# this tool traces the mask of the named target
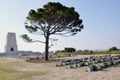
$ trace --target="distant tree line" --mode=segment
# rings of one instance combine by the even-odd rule
[[[118,48],[114,46],[114,47],[109,48],[108,51],[115,51],[120,50]]]
[[[65,47],[64,50],[59,50],[55,52],[76,52],[76,49],[72,47]]]
[[[67,47],[69,48],[65,48],[64,51],[67,52],[76,52],[76,49],[71,47],[72,48]]]
[[[69,53],[73,54],[77,54],[77,55],[81,54],[85,55],[86,54],[107,54],[116,53],[120,53],[118,48],[114,46],[115,47],[112,47],[107,50],[103,51],[99,51],[87,50],[88,49],[82,50],[76,50],[75,48],[71,47],[65,47],[64,50],[60,50],[56,51],[56,53],[69,54],[67,53],[71,54]]]

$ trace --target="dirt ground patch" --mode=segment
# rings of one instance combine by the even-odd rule
[[[69,69],[66,67],[55,67],[52,65],[56,62],[39,63],[32,63],[26,62],[22,60],[13,58],[0,58],[0,80],[120,80],[120,65],[115,66],[107,68],[101,71],[91,72],[87,72],[87,67],[83,67],[75,69]],[[87,57],[90,55],[82,55],[84,56],[69,57],[72,58],[76,58]]]

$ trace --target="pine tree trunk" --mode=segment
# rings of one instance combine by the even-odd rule
[[[48,61],[49,59],[49,36],[46,37],[45,50],[45,60]]]

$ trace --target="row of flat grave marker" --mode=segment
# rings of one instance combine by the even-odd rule
[[[88,66],[88,71],[90,72],[94,71],[98,71],[112,66],[119,65],[120,63],[120,59],[116,60],[112,60],[104,62],[100,64],[93,64]]]
[[[109,55],[104,55],[106,56],[92,56],[84,58],[76,59],[62,60],[59,62],[54,64],[55,67],[66,66],[71,69],[73,68],[77,68],[81,67],[88,66],[88,71],[93,72],[91,71],[96,71],[101,70],[108,67],[115,65],[120,64],[120,55],[113,56]]]

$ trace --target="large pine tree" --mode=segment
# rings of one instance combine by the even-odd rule
[[[67,7],[58,2],[49,2],[42,7],[44,8],[39,8],[36,10],[30,10],[27,17],[25,18],[27,19],[25,23],[25,27],[30,33],[39,35],[43,35],[45,39],[45,41],[34,40],[27,36],[29,35],[26,34],[22,35],[22,37],[25,41],[30,42],[40,42],[45,43],[45,60],[49,60],[48,55],[49,57],[49,45],[50,35],[57,35],[72,36],[76,34],[81,31],[82,28],[83,30],[82,19],[80,19],[80,15],[77,13],[73,7]]]

